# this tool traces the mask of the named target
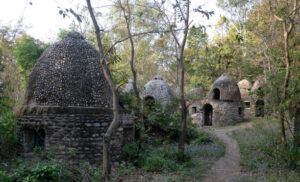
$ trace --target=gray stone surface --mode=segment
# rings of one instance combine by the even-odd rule
[[[144,91],[142,96],[144,100],[150,97],[154,99],[155,101],[160,103],[163,105],[165,105],[173,99],[177,98],[176,97],[174,92],[170,86],[164,81],[163,81],[162,77],[158,75],[159,76],[156,76],[144,86]]]
[[[208,101],[204,101],[203,103],[203,107],[206,104],[211,104],[213,108],[212,123],[213,126],[225,126],[233,123],[242,122],[244,113],[243,110],[243,103],[241,102],[226,102],[218,100],[212,100]],[[241,109],[241,113],[239,113],[239,108]]]
[[[251,99],[249,95],[250,91],[252,87],[251,81],[250,83],[248,80],[244,79],[238,82],[238,86],[240,90],[242,102],[243,101],[246,102],[244,101],[250,102]]]
[[[251,115],[254,116],[256,116],[257,107],[256,106],[258,105],[256,104],[258,100],[262,101],[265,99],[263,98],[259,98],[259,96],[255,93],[251,95],[250,106]],[[263,79],[260,77],[258,77],[256,81],[254,83],[251,89],[251,92],[254,92],[261,89],[264,83]]]
[[[215,81],[214,81],[213,85],[209,93],[209,98],[212,99],[214,98],[214,90],[217,89],[220,91],[220,96],[219,100],[228,101],[241,101],[241,95],[237,84],[231,76],[227,74],[223,74]]]
[[[205,96],[205,91],[204,93],[203,89],[196,87],[198,88],[194,88],[190,90],[186,96],[187,99],[190,100],[202,100]]]
[[[133,80],[131,79],[129,79],[128,82],[125,87],[124,92],[128,93],[129,92],[133,91]]]
[[[244,107],[239,89],[236,83],[232,77],[225,73],[214,82],[212,87],[209,93],[209,99],[203,100],[197,102],[193,101],[189,108],[189,112],[193,118],[193,122],[198,124],[201,126],[207,125],[205,123],[206,118],[210,118],[209,120],[212,126],[224,126],[228,125],[232,123],[241,122],[243,121],[244,113]],[[214,89],[219,89],[219,94],[218,98],[215,97]],[[206,114],[209,113],[206,108],[211,108],[211,114]]]

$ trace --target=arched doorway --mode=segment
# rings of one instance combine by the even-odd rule
[[[255,116],[258,117],[264,117],[264,101],[262,100],[258,100],[256,101],[255,110]]]
[[[145,105],[148,109],[152,110],[154,108],[155,104],[155,100],[152,96],[148,96],[146,97],[145,98]]]
[[[205,104],[203,107],[203,116],[204,126],[212,126],[212,121],[213,111],[213,107],[209,104]]]
[[[213,99],[218,100],[220,99],[220,90],[218,88],[214,88],[216,89],[213,89]]]

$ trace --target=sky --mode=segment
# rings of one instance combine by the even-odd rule
[[[23,23],[26,32],[30,35],[45,42],[54,42],[60,29],[67,29],[72,22],[73,18],[63,18],[59,13],[59,7],[64,8],[71,8],[75,10],[77,9],[78,5],[85,5],[85,0],[0,0],[0,25],[2,26],[6,25],[16,27],[18,26],[18,21],[23,17]],[[216,0],[191,0],[192,4],[192,8],[202,5],[204,9],[215,12],[215,14],[208,20],[200,15],[191,14],[194,24],[201,24],[207,26],[207,31],[211,40],[213,33],[213,28],[221,16],[222,12],[216,5]],[[110,0],[96,0],[91,0],[93,7],[100,7],[96,9],[103,13],[104,17],[108,13],[109,7],[112,4]],[[99,1],[102,3],[99,6]]]

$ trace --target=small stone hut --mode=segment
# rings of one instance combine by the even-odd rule
[[[109,86],[103,74],[101,66],[99,62],[99,56],[97,51],[92,45],[88,44],[80,34],[76,32],[68,32],[64,38],[47,49],[38,60],[29,78],[23,106],[18,110],[17,127],[17,131],[21,146],[21,153],[26,154],[31,153],[35,147],[40,147],[46,150],[53,149],[58,156],[72,160],[81,159],[87,160],[93,163],[102,161],[102,138],[113,118],[112,105],[112,94]],[[111,151],[112,161],[116,163],[120,161],[122,154],[122,145],[128,141],[134,138],[134,118],[130,111],[121,110],[120,117],[121,125],[113,137]],[[68,155],[71,151],[75,152],[74,155]]]
[[[249,95],[251,90],[252,86],[251,82],[245,79],[242,80],[238,82],[238,86],[240,90],[241,96],[241,98],[244,103],[244,115],[248,117],[251,116],[250,108],[251,96]]]
[[[171,87],[163,80],[161,76],[157,75],[158,76],[154,76],[152,80],[145,84],[143,93],[142,98],[147,101],[154,101],[163,105],[164,106],[171,101],[171,100],[176,98],[175,94]]]
[[[202,101],[205,95],[203,89],[201,88],[193,88],[187,93],[186,97],[188,109],[188,111],[190,115],[193,119],[195,119],[197,118],[197,116],[202,108]],[[193,120],[194,123],[198,123],[197,122],[196,120],[195,121]]]
[[[258,78],[254,83],[251,89],[251,93],[252,91],[253,93],[250,98],[251,98],[250,102],[250,106],[251,114],[256,117],[263,117],[264,115],[264,99],[257,94],[256,92],[260,91],[261,90],[264,83],[263,79],[262,78]]]
[[[243,103],[241,99],[241,95],[238,86],[234,80],[229,74],[224,74],[218,78],[213,84],[208,96],[209,99],[202,101],[202,119],[201,125],[206,126],[222,126],[230,124],[232,122],[240,122],[243,120],[244,110]]]
[[[131,79],[129,79],[128,82],[125,87],[124,90],[125,93],[129,93],[129,92],[133,91],[133,80]]]

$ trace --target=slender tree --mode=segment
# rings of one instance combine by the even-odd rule
[[[105,59],[107,54],[108,53],[110,49],[105,53],[104,52],[103,46],[101,38],[100,29],[94,14],[92,6],[90,0],[86,0],[89,12],[95,29],[96,38],[97,40],[97,44],[99,51],[100,62],[102,67],[105,78],[107,81],[109,85],[112,92],[113,100],[113,119],[108,129],[104,135],[103,138],[103,159],[102,180],[105,181],[109,181],[109,175],[111,170],[110,151],[110,143],[112,135],[113,135],[120,124],[119,117],[119,104],[118,87],[114,82],[113,80]]]
[[[287,1],[283,2],[283,7],[278,7],[280,6],[278,1],[276,1],[277,7],[274,8],[271,0],[269,0],[270,5],[270,9],[273,14],[273,15],[277,21],[281,22],[283,27],[284,46],[285,58],[285,75],[282,94],[281,99],[281,105],[282,103],[283,105],[286,100],[287,96],[287,90],[289,86],[291,70],[290,69],[291,62],[289,41],[291,34],[292,31],[295,26],[295,21],[297,13],[300,7],[298,5],[298,0],[293,0],[293,7],[289,12],[289,1]],[[286,142],[285,125],[284,126],[285,120],[285,114],[283,109],[279,109],[279,113],[280,131],[281,142],[284,143]],[[288,12],[281,13],[282,9],[286,9],[287,11]]]
[[[183,25],[183,32],[181,42],[179,38],[179,37],[175,31],[174,31],[178,22],[171,22],[170,18],[166,9],[164,5],[165,2],[160,3],[156,1],[155,2],[156,8],[164,17],[164,22],[165,26],[167,26],[169,31],[170,31],[175,41],[176,45],[178,49],[178,54],[176,54],[176,58],[178,66],[179,88],[179,98],[181,110],[181,133],[180,135],[178,148],[179,150],[180,156],[184,156],[184,149],[185,151],[184,143],[186,131],[186,127],[187,111],[186,103],[184,95],[184,55],[185,47],[187,40],[187,36],[189,31],[190,19],[190,1],[188,0],[182,1],[176,0],[175,4],[173,5],[175,12],[178,11],[180,17],[179,22],[184,24]],[[177,14],[174,15],[177,16]]]
[[[135,49],[134,44],[131,27],[132,23],[132,15],[129,3],[129,0],[126,0],[126,9],[123,5],[121,1],[122,0],[118,0],[118,4],[122,10],[126,25],[127,33],[129,38],[131,51],[130,62],[131,71],[133,76],[133,89],[135,93],[137,101],[138,108],[138,112],[140,128],[140,137],[142,136],[143,132],[144,125],[143,118],[143,109],[142,102],[141,100],[139,91],[137,87],[137,75],[135,67]]]

